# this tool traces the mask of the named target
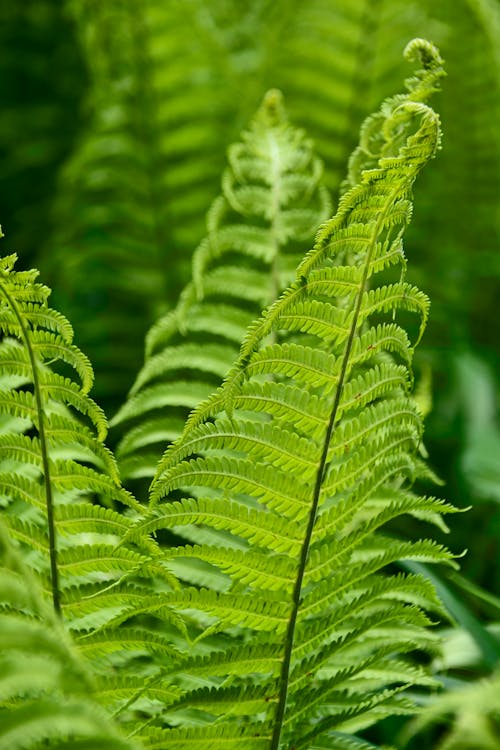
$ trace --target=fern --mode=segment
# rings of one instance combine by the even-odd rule
[[[201,0],[184,3],[151,1],[138,4],[132,0],[112,0],[104,5],[82,0],[68,0],[68,7],[76,23],[91,82],[86,107],[90,121],[81,143],[63,169],[56,214],[58,229],[52,239],[47,265],[53,285],[58,289],[58,305],[70,315],[84,349],[90,353],[98,376],[96,397],[114,411],[130,386],[140,361],[144,332],[165,308],[167,298],[175,295],[187,270],[191,252],[203,235],[203,213],[216,193],[218,176],[223,166],[223,147],[234,136],[232,110],[224,96],[224,79],[233,66],[233,51],[228,44],[234,22],[222,7],[212,14]],[[126,325],[117,325],[112,309],[130,310]],[[94,279],[92,292],[80,282],[90,274]]]
[[[2,524],[0,533],[0,749],[15,750],[43,745],[58,750],[134,750],[135,745],[121,737],[119,732],[99,705],[90,698],[94,688],[92,678],[82,660],[78,656],[64,628],[47,606],[36,582],[9,542]]]
[[[443,149],[442,169],[426,175],[421,202],[422,210],[412,232],[418,253],[413,273],[418,284],[425,278],[429,295],[436,300],[433,310],[433,322],[427,347],[431,350],[432,362],[437,378],[447,379],[449,369],[438,356],[443,347],[451,349],[472,345],[473,340],[487,346],[498,339],[498,333],[488,321],[490,317],[486,309],[495,296],[498,276],[497,251],[493,237],[498,236],[500,217],[497,198],[500,188],[500,139],[490,126],[500,118],[500,69],[498,62],[500,51],[500,9],[497,2],[455,2],[447,0],[433,7],[435,15],[447,32],[447,39],[441,47],[446,57],[448,78],[441,97],[440,110],[444,129],[447,134],[447,148]],[[447,220],[434,223],[430,218],[430,208],[438,203],[442,206],[442,214]],[[427,240],[430,231],[441,249],[438,257],[430,251]],[[464,101],[468,102],[466,123],[461,116]],[[442,386],[444,393],[450,389],[450,383]]]
[[[293,121],[307,128],[325,164],[326,181],[336,203],[347,159],[364,116],[395,88],[401,76],[400,48],[416,35],[436,40],[445,55],[450,73],[441,108],[449,139],[443,169],[428,177],[412,232],[416,272],[430,278],[428,292],[437,300],[426,348],[439,348],[443,342],[470,335],[463,301],[470,300],[476,329],[491,348],[499,337],[486,335],[485,300],[492,301],[495,292],[490,279],[499,277],[492,239],[498,232],[497,205],[500,141],[493,125],[498,118],[498,3],[494,0],[311,0],[307,3],[263,0],[249,4],[223,0],[174,2],[110,0],[105,6],[83,0],[66,0],[78,28],[90,81],[86,110],[88,118],[81,142],[69,161],[60,181],[56,231],[40,261],[58,295],[57,304],[72,320],[83,348],[90,354],[98,375],[96,397],[112,414],[121,403],[141,361],[142,334],[165,309],[187,277],[190,252],[203,235],[202,215],[217,189],[225,149],[254,110],[263,90],[275,85],[284,92]],[[427,239],[431,231],[444,251],[439,259],[429,253]],[[434,206],[439,204],[450,219],[433,226]],[[115,310],[132,311],[124,324],[118,322]],[[469,247],[483,247],[479,265]],[[433,279],[446,279],[443,290],[432,285]],[[479,282],[477,269],[487,267]],[[94,292],[85,283],[92,276]]]
[[[450,724],[436,746],[436,750],[469,750],[473,748],[479,750],[497,750],[500,725],[500,716],[498,696],[500,689],[500,676],[497,668],[491,676],[478,680],[471,684],[458,683],[450,685],[447,692],[437,697],[433,704],[426,706],[419,717],[410,722],[404,733],[404,740],[418,735],[433,725],[445,723]]]
[[[440,501],[409,489],[416,478],[431,476],[418,456],[422,424],[409,392],[413,346],[395,316],[403,309],[419,314],[420,336],[427,316],[427,298],[404,280],[403,233],[411,216],[410,190],[419,171],[435,153],[440,139],[439,119],[423,101],[434,91],[442,73],[440,58],[432,45],[416,39],[406,53],[419,56],[425,68],[408,81],[408,93],[391,98],[363,127],[361,143],[351,162],[350,179],[360,179],[343,197],[337,215],[320,230],[315,246],[298,267],[297,279],[248,331],[237,362],[216,394],[193,412],[182,435],[164,455],[153,483],[151,514],[126,536],[130,541],[164,528],[183,533],[193,524],[207,530],[204,544],[173,547],[162,552],[167,567],[194,557],[205,570],[214,570],[212,586],[172,591],[162,601],[187,616],[192,635],[199,638],[238,631],[228,647],[218,644],[216,653],[203,659],[187,652],[178,669],[183,673],[208,675],[208,684],[194,681],[170,707],[165,717],[174,728],[148,725],[140,733],[149,747],[219,746],[255,748],[310,747],[329,738],[339,748],[357,744],[347,736],[387,715],[412,711],[411,702],[401,694],[407,686],[432,684],[425,670],[403,657],[408,651],[433,649],[434,638],[421,627],[429,623],[425,610],[440,610],[431,585],[418,575],[381,574],[381,570],[400,559],[451,562],[451,554],[432,541],[400,542],[383,529],[390,521],[406,513],[430,520],[453,509]],[[210,542],[210,529],[217,530],[215,545]],[[220,546],[220,532],[224,532],[226,547]]]
[[[283,44],[278,46],[275,53],[276,79],[293,105],[292,112],[312,136],[320,154],[327,166],[327,184],[335,197],[338,193],[350,153],[356,145],[359,128],[367,113],[377,108],[380,100],[393,90],[396,76],[400,77],[399,68],[401,45],[419,31],[440,40],[422,2],[367,2],[363,0],[315,0],[306,4],[297,4],[292,17],[288,19],[289,31],[283,35]],[[286,3],[282,3],[282,13],[286,15]],[[290,58],[296,62],[293,67],[289,65]],[[389,71],[396,73],[394,78],[388,76]]]
[[[270,91],[243,139],[229,149],[229,164],[222,181],[223,193],[214,203],[207,217],[208,234],[195,253],[193,261],[193,281],[185,288],[175,311],[160,319],[152,328],[147,339],[147,359],[131,391],[129,398],[112,423],[132,425],[118,447],[121,472],[126,477],[152,477],[157,463],[167,444],[179,435],[189,411],[208,396],[237,358],[238,346],[248,324],[289,283],[300,256],[296,253],[299,241],[309,240],[329,211],[328,196],[321,184],[322,166],[302,132],[288,124],[279,92]]]
[[[107,427],[103,412],[87,395],[92,384],[93,374],[89,361],[72,342],[72,330],[67,320],[47,305],[50,289],[36,282],[37,271],[19,272],[14,271],[15,256],[8,256],[0,262],[0,328],[4,337],[0,347],[3,379],[0,395],[0,411],[8,419],[0,436],[2,455],[0,485],[10,532],[13,536],[31,547],[35,554],[33,566],[44,570],[46,560],[50,560],[50,586],[55,611],[61,610],[61,590],[60,571],[64,569],[66,556],[71,555],[86,522],[99,527],[98,511],[89,501],[97,494],[105,504],[119,503],[133,509],[137,504],[130,494],[121,488],[114,458],[102,443]],[[117,527],[123,531],[126,520],[115,514]],[[57,506],[61,507],[62,518],[56,523]],[[102,510],[101,525],[106,526],[106,511]],[[113,510],[107,512],[111,530]],[[72,530],[76,517],[82,525],[75,524],[75,536]],[[8,420],[9,415],[16,418],[14,423]]]
[[[184,627],[179,617],[167,606],[158,606],[160,591],[178,588],[177,581],[158,558],[156,543],[145,538],[132,545],[117,545],[132,529],[142,506],[121,486],[114,456],[102,443],[108,426],[100,408],[87,395],[93,376],[89,361],[71,342],[73,330],[66,319],[47,305],[49,289],[36,281],[37,271],[19,272],[14,270],[15,255],[0,260],[0,329],[4,338],[0,344],[2,371],[0,397],[0,501],[10,537],[21,546],[29,567],[39,580],[45,594],[51,598],[54,609],[74,635],[95,676],[94,698],[111,710],[124,711],[137,693],[154,702],[159,691],[155,683],[144,687],[144,679],[164,670],[163,662],[170,664],[176,653],[175,640]],[[146,622],[138,622],[137,609],[139,601],[148,612],[156,605],[158,612]],[[164,633],[156,635],[150,623],[161,621]],[[110,685],[108,672],[110,663],[116,676]],[[161,656],[159,665],[152,664],[153,655]],[[128,622],[132,602],[135,621]],[[133,715],[125,710],[125,720]],[[107,628],[104,638],[99,632]]]
[[[407,47],[407,57],[419,57],[424,68],[407,81],[407,93],[392,97],[364,124],[336,216],[321,227],[313,248],[299,264],[295,280],[248,330],[238,358],[219,389],[192,412],[184,431],[159,461],[147,512],[120,485],[113,457],[103,446],[107,422],[87,394],[93,378],[88,361],[71,342],[72,331],[64,317],[47,307],[48,289],[36,283],[36,272],[15,272],[13,255],[1,262],[2,393],[2,502],[9,531],[46,590],[50,588],[55,612],[61,614],[94,680],[82,690],[93,697],[84,710],[90,719],[74,740],[52,697],[60,690],[62,715],[74,692],[71,674],[66,687],[60,672],[60,651],[49,659],[58,674],[41,686],[48,697],[32,715],[49,717],[67,747],[96,746],[91,734],[100,731],[99,741],[122,742],[105,717],[96,731],[97,702],[143,747],[173,750],[184,748],[367,748],[356,734],[384,717],[415,711],[406,690],[436,684],[412,653],[434,650],[438,639],[427,628],[430,612],[442,612],[433,587],[422,575],[394,572],[399,560],[453,563],[453,554],[430,540],[402,541],[393,535],[390,523],[406,514],[435,523],[454,509],[436,498],[420,495],[414,483],[434,478],[420,457],[422,419],[411,396],[413,351],[426,326],[428,298],[406,280],[402,238],[410,220],[413,182],[440,146],[439,118],[425,102],[438,86],[443,66],[434,46],[417,39]],[[238,237],[240,232],[217,223],[230,196],[241,206],[249,192],[235,190],[228,176],[225,195],[212,212],[218,244],[201,248],[195,260],[195,283],[186,290],[174,322],[181,332],[208,295],[210,278],[226,273],[224,236]],[[9,632],[12,610],[21,622],[46,618],[39,605],[18,606],[7,589],[1,598],[9,616],[0,623],[0,634]],[[21,662],[21,673],[7,665],[30,702],[34,688]],[[154,536],[164,530],[197,543],[160,546]],[[25,744],[59,746],[40,727]],[[19,697],[16,693],[0,709],[13,722]],[[17,643],[22,662],[30,648],[21,632]],[[156,361],[144,377],[162,375],[165,362]],[[187,586],[197,566],[203,585]],[[251,189],[253,206],[269,191]],[[0,585],[9,579],[8,550]],[[54,648],[43,622],[37,632]],[[208,360],[188,350],[196,367]],[[67,657],[77,670],[81,657]],[[292,192],[307,181],[292,181]],[[56,644],[61,618],[55,618]]]

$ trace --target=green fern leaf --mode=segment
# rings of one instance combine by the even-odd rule
[[[120,735],[118,729],[97,703],[90,697],[94,689],[91,679],[61,623],[48,608],[32,574],[20,560],[17,553],[8,542],[3,524],[0,528],[0,748],[18,750],[43,746],[49,746],[55,750],[84,749],[134,750],[137,746]]]
[[[55,518],[54,518],[56,495],[67,487],[75,491],[78,484],[77,478],[83,471],[89,480],[82,489],[87,492],[99,491],[103,482],[98,472],[71,460],[59,461],[57,455],[63,443],[79,444],[79,423],[76,414],[83,420],[82,430],[88,455],[98,465],[111,466],[113,477],[108,479],[116,494],[117,473],[111,455],[101,448],[99,441],[106,435],[106,422],[103,413],[85,394],[92,382],[92,371],[87,359],[71,344],[72,330],[63,317],[47,306],[49,290],[35,281],[37,273],[33,271],[17,273],[13,269],[16,256],[9,256],[0,262],[0,327],[7,339],[1,344],[8,363],[8,371],[14,386],[2,393],[1,408],[27,420],[30,429],[36,431],[36,436],[2,434],[3,482],[4,489],[15,484],[10,477],[11,473],[22,474],[26,466],[32,467],[31,478],[19,484],[24,492],[14,490],[12,496],[17,502],[39,505],[41,492],[35,488],[32,501],[29,495],[34,485],[43,483],[48,539],[48,548],[53,602],[56,612],[60,610],[60,591]],[[70,368],[81,377],[81,386],[53,369],[58,367],[64,374],[64,368]],[[62,427],[66,438],[57,440],[51,433],[52,415],[60,436]]]
[[[250,665],[233,686],[213,683],[203,691],[188,690],[172,714],[189,706],[191,716],[207,723],[205,736],[192,734],[194,744],[221,746],[223,731],[228,731],[228,747],[238,747],[238,735],[269,749],[315,746],[316,739],[332,737],[332,732],[355,732],[387,715],[412,711],[411,702],[401,694],[410,684],[431,684],[426,672],[393,654],[434,648],[436,638],[424,628],[430,623],[426,610],[441,610],[433,589],[420,577],[382,574],[383,569],[400,559],[451,562],[450,552],[432,541],[400,542],[383,532],[388,522],[404,514],[436,515],[453,510],[441,502],[411,491],[408,486],[425,473],[417,454],[422,430],[420,416],[410,395],[412,347],[399,321],[399,311],[409,311],[421,318],[414,338],[417,342],[426,323],[428,300],[420,291],[402,281],[386,282],[387,272],[405,268],[401,237],[411,217],[411,188],[418,173],[437,150],[440,138],[439,117],[423,102],[435,89],[442,70],[438,54],[431,44],[415,39],[406,52],[421,59],[424,69],[408,81],[409,93],[389,99],[363,128],[360,148],[355,155],[360,181],[343,196],[337,215],[320,230],[314,248],[299,265],[296,282],[249,329],[237,362],[218,391],[192,415],[181,438],[165,453],[152,486],[151,520],[141,521],[131,535],[166,527],[190,536],[193,525],[224,531],[228,549],[210,541],[163,552],[166,565],[194,557],[225,575],[230,588],[184,590],[166,597],[175,609],[199,612],[200,638],[238,626],[244,636],[237,659],[248,659],[248,642],[264,637],[280,660],[279,677]],[[180,747],[192,735],[164,729],[164,747]],[[380,150],[364,156],[366,133]]]
[[[0,396],[0,414],[5,414],[0,433],[0,509],[12,540],[20,545],[45,594],[73,632],[84,640],[102,630],[108,630],[98,652],[86,652],[96,676],[105,673],[103,652],[107,647],[107,659],[113,661],[120,688],[112,689],[99,679],[93,697],[110,711],[123,703],[135,706],[126,713],[129,719],[139,707],[135,695],[159,711],[154,687],[144,684],[145,663],[154,671],[153,663],[159,647],[153,628],[133,623],[142,641],[142,653],[126,659],[119,627],[136,614],[140,602],[148,602],[143,611],[152,611],[160,590],[175,591],[179,588],[178,579],[158,557],[158,544],[145,536],[128,546],[118,543],[131,532],[142,507],[121,485],[114,455],[102,444],[108,427],[103,412],[86,394],[92,383],[92,371],[86,357],[71,342],[72,330],[65,318],[48,307],[49,289],[36,282],[36,272],[15,272],[13,255],[0,262],[0,328],[4,337],[0,343],[0,358],[5,365]],[[155,620],[172,624],[173,640],[186,631],[183,621],[166,602]],[[135,593],[134,608],[128,605],[122,591],[127,587]],[[175,656],[175,647],[164,651],[162,659],[170,664]],[[18,726],[17,718],[4,719]],[[47,726],[52,719],[47,706]],[[18,740],[9,735],[13,748]]]
[[[237,358],[237,349],[249,323],[262,307],[272,301],[292,277],[292,270],[298,261],[297,242],[305,238],[311,239],[317,227],[328,211],[328,199],[321,183],[322,168],[303,133],[287,123],[279,91],[271,91],[267,95],[248,131],[243,134],[241,142],[230,147],[228,154],[229,164],[222,181],[223,194],[215,201],[207,217],[208,234],[193,257],[193,281],[185,288],[175,312],[169,314],[155,325],[148,336],[146,361],[131,391],[130,397],[113,420],[113,424],[125,423],[131,427],[121,442],[118,452],[122,474],[131,477],[154,476],[153,466],[166,446],[165,437],[170,441],[176,436],[173,416],[190,410],[206,399]],[[193,374],[189,386],[182,383],[186,370]]]

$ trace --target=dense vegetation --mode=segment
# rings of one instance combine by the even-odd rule
[[[493,307],[499,286],[500,189],[500,6],[497,1],[324,0],[259,2],[32,0],[2,5],[0,35],[2,225],[9,238],[0,269],[0,551],[0,748],[343,748],[498,748],[500,744],[498,503],[500,499],[500,434],[497,418],[500,333]],[[433,541],[422,539],[423,520],[434,524]],[[454,508],[471,508],[442,520]]]

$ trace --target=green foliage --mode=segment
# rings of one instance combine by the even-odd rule
[[[0,287],[0,747],[158,747],[347,748],[496,747],[498,726],[498,576],[498,343],[497,316],[500,161],[500,8],[497,0],[258,0],[248,4],[232,0],[108,0],[5,2],[0,11],[1,195],[5,227],[21,261],[2,260]],[[433,48],[417,43],[425,64],[404,95],[390,99],[365,123],[357,149],[358,126],[405,77],[400,52],[413,36],[436,41],[446,59],[447,81],[436,101],[447,137],[439,165],[420,176],[411,226],[411,183],[437,145],[438,122],[426,102],[442,75]],[[446,566],[432,574],[426,560],[453,561],[441,545],[449,504],[424,495],[435,476],[422,462],[427,453],[455,503],[473,510],[454,519],[452,550],[469,549],[461,577]],[[453,622],[439,655],[437,637],[421,626],[445,618],[431,583]],[[114,417],[117,461],[104,445],[107,421],[98,403]],[[220,188],[225,153],[269,89],[273,90],[230,153]],[[328,213],[325,183],[338,212],[320,231],[311,253],[301,259]],[[88,396],[93,375],[65,316],[96,370],[95,402]],[[435,524],[438,543],[421,540],[422,520]],[[419,286],[434,300],[425,342],[413,353],[427,322],[428,300]],[[54,288],[53,309],[31,263]],[[412,261],[407,269],[400,239],[404,230]],[[407,723],[414,706],[424,706],[422,720]],[[141,371],[143,335],[152,324]],[[121,485],[120,472],[137,495],[139,502]],[[292,126],[275,87],[283,91]],[[147,483],[157,473],[148,505]],[[428,692],[438,679],[445,689]]]
[[[287,123],[280,93],[272,90],[267,95],[256,117],[241,142],[229,148],[229,165],[222,179],[222,194],[212,205],[207,218],[208,234],[196,251],[193,260],[193,280],[183,291],[176,310],[159,319],[147,336],[146,361],[136,380],[128,400],[115,417],[113,424],[135,421],[117,449],[123,477],[153,477],[157,463],[167,444],[179,435],[190,410],[209,395],[236,359],[240,342],[248,325],[266,305],[272,302],[292,278],[302,253],[298,248],[311,241],[316,229],[329,213],[328,195],[321,184],[322,166],[302,132]]]
[[[37,271],[17,272],[13,267],[16,256],[7,256],[0,263],[0,329],[4,337],[0,345],[2,372],[0,399],[1,433],[0,492],[4,518],[10,537],[22,546],[27,565],[38,578],[45,594],[51,598],[55,612],[62,615],[68,627],[82,644],[82,651],[92,664],[96,684],[93,692],[101,704],[114,711],[139,691],[152,701],[167,691],[144,687],[144,680],[155,676],[155,669],[146,664],[150,651],[170,657],[176,648],[163,632],[157,636],[136,624],[115,632],[142,605],[146,611],[157,607],[161,588],[178,585],[158,557],[156,543],[146,538],[131,546],[119,544],[131,531],[142,506],[121,486],[114,456],[102,443],[107,431],[106,417],[87,394],[94,376],[88,360],[72,343],[72,329],[65,317],[48,307],[47,300],[50,290],[36,281]],[[157,615],[161,622],[180,624],[167,605]],[[119,649],[133,654],[122,675],[123,655],[113,665],[113,653]],[[109,684],[110,661],[115,675],[113,686]],[[97,634],[104,627],[108,629],[103,639]],[[79,382],[67,374],[73,370]]]
[[[111,403],[123,394],[117,383],[130,383],[140,360],[145,326],[154,319],[178,288],[178,279],[202,233],[202,218],[214,194],[226,144],[225,112],[218,66],[224,67],[215,39],[205,30],[202,3],[115,1],[103,4],[80,0],[70,0],[67,5],[76,22],[92,83],[87,104],[90,121],[80,145],[66,165],[61,177],[62,188],[56,208],[58,227],[50,247],[50,274],[59,290],[59,298],[79,330],[82,345],[91,352],[99,376],[97,395]],[[165,248],[169,248],[180,264],[165,274]],[[208,75],[206,58],[211,51],[216,68],[213,75]],[[92,289],[81,287],[81,279],[90,275],[94,280]],[[198,44],[186,44],[186,39],[199,39]],[[116,309],[120,309],[121,323],[117,322]]]
[[[33,550],[31,566],[43,577],[50,559],[50,586],[56,612],[60,612],[60,588],[70,583],[58,579],[71,566],[70,560],[78,544],[85,544],[80,538],[86,521],[92,523],[95,510],[90,502],[96,492],[109,505],[117,502],[134,507],[137,502],[120,486],[114,455],[101,444],[107,432],[106,419],[102,411],[87,395],[93,380],[92,368],[88,360],[72,342],[73,331],[67,320],[47,305],[50,290],[36,281],[37,271],[17,272],[13,268],[16,256],[7,256],[0,263],[0,328],[4,337],[0,346],[0,359],[2,366],[2,388],[0,392],[2,462],[0,484],[10,534]],[[57,506],[61,506],[62,517],[58,517]]]
[[[408,394],[412,345],[396,319],[384,316],[404,309],[419,313],[422,328],[427,314],[427,297],[406,282],[382,283],[383,272],[390,270],[400,276],[406,264],[400,241],[410,217],[410,193],[415,177],[439,146],[439,121],[424,103],[441,75],[440,60],[431,46],[416,40],[407,52],[420,55],[426,69],[409,81],[409,94],[393,97],[362,128],[361,143],[351,159],[350,178],[355,185],[344,196],[335,217],[321,228],[313,249],[299,265],[296,280],[248,331],[237,363],[215,394],[193,412],[183,433],[161,460],[152,488],[152,517],[138,527],[149,531],[172,527],[192,538],[192,525],[224,531],[225,548],[219,538],[172,549],[168,555],[197,560],[225,572],[231,585],[187,590],[179,607],[208,614],[211,632],[220,632],[239,624],[247,632],[240,645],[231,647],[230,660],[239,664],[238,680],[187,691],[178,708],[199,707],[219,720],[204,728],[202,747],[210,747],[224,731],[228,742],[245,738],[246,747],[309,747],[333,730],[355,732],[379,718],[410,709],[400,694],[404,685],[428,683],[424,671],[388,654],[433,646],[419,628],[427,621],[423,611],[438,606],[430,588],[420,576],[381,576],[379,571],[398,558],[449,561],[449,552],[426,540],[413,543],[392,540],[381,530],[388,521],[407,513],[431,518],[450,509],[440,501],[413,493],[405,483],[426,474],[416,454],[421,432],[420,418]],[[194,728],[164,732],[164,745],[169,746],[199,735]],[[231,674],[216,654],[217,674],[228,679]],[[265,663],[256,662],[255,643],[261,645]]]
[[[43,197],[55,205],[55,230],[40,255],[41,268],[56,290],[58,306],[71,318],[83,348],[89,353],[98,374],[96,396],[110,414],[119,406],[140,365],[142,335],[158,316],[172,306],[189,273],[190,254],[205,233],[202,218],[217,191],[226,145],[233,141],[256,108],[264,90],[277,86],[284,92],[293,123],[307,128],[325,165],[326,182],[336,203],[349,154],[356,143],[358,129],[365,116],[396,88],[402,75],[400,51],[411,37],[422,36],[439,43],[450,74],[439,104],[448,138],[442,168],[427,176],[412,231],[415,279],[437,301],[426,347],[435,370],[446,372],[433,348],[475,338],[497,353],[498,334],[488,314],[499,275],[497,255],[500,142],[496,128],[500,102],[498,6],[497,0],[311,0],[307,3],[261,0],[250,3],[222,0],[142,0],[109,0],[104,4],[81,0],[67,0],[65,5],[74,24],[65,31],[85,62],[87,78],[82,134],[61,175],[57,195]],[[432,233],[442,252],[434,253],[426,238]],[[73,73],[73,88],[82,90],[81,77]],[[436,221],[434,207],[439,204],[445,221]],[[52,9],[51,0],[38,0],[36,5]],[[16,136],[16,126],[7,124],[11,140]],[[73,106],[66,95],[66,112]],[[84,282],[92,276],[92,290]],[[15,60],[25,58],[14,50]]]
[[[59,620],[43,600],[43,595],[31,573],[9,541],[2,524],[0,528],[0,733],[0,748],[14,750],[43,745],[58,750],[134,750],[135,745],[121,737],[109,718],[98,704],[92,700],[93,684],[92,678]]]
[[[500,646],[500,599],[481,590],[456,573],[451,576],[451,583],[445,584],[432,572],[419,563],[410,563],[406,566],[413,572],[421,572],[435,584],[437,593],[455,622],[455,627],[442,630],[443,643],[442,652],[434,658],[433,668],[441,677],[444,690],[431,700],[423,698],[422,712],[407,724],[401,734],[399,745],[412,750],[430,742],[429,737],[436,736],[436,750],[466,750],[473,748],[492,750],[497,747],[500,728],[500,708],[498,699]],[[459,587],[487,603],[493,622],[486,627],[478,620],[464,600],[456,596]],[[475,674],[475,680],[463,676]]]
[[[492,750],[497,750],[500,727],[500,716],[498,696],[500,691],[500,676],[497,670],[491,677],[482,679],[472,684],[453,684],[447,693],[442,695],[432,704],[426,707],[419,718],[411,722],[405,734],[406,739],[420,733],[432,724],[447,723],[452,719],[452,728],[445,730],[443,739],[435,746],[437,750]]]
[[[35,722],[32,732],[20,732],[22,746],[86,747],[99,741],[125,747],[96,703],[144,747],[312,748],[333,742],[336,748],[365,748],[357,733],[383,718],[414,712],[407,688],[434,686],[434,680],[414,654],[436,650],[437,638],[427,630],[430,612],[443,613],[432,586],[423,576],[389,570],[399,560],[452,563],[452,554],[431,540],[406,541],[393,536],[388,525],[405,514],[440,525],[452,506],[414,490],[415,481],[434,477],[419,456],[422,421],[411,395],[413,350],[427,323],[428,298],[407,280],[402,238],[410,219],[414,179],[440,146],[440,120],[425,102],[437,88],[443,67],[434,46],[418,39],[407,47],[407,57],[420,59],[423,68],[407,81],[407,93],[392,97],[362,126],[360,143],[351,157],[345,191],[335,217],[322,226],[311,251],[300,261],[293,283],[248,327],[239,355],[219,388],[193,411],[183,432],[158,463],[147,509],[121,487],[113,455],[103,446],[107,419],[87,394],[93,381],[90,363],[73,344],[69,321],[48,306],[49,290],[36,281],[37,272],[14,271],[15,255],[3,259],[1,268],[2,448],[1,480],[5,523],[33,573],[27,573],[27,590],[40,604],[25,611],[6,584],[11,555],[9,543],[3,546],[2,605],[9,615],[0,625],[10,636],[22,667],[11,678],[23,687],[0,705],[8,724],[30,711]],[[318,183],[321,169],[302,133],[285,123],[278,93],[271,92],[242,143],[232,148],[221,195],[210,212],[208,239],[195,254],[193,283],[185,290],[170,326],[181,337],[201,332],[198,352],[183,343],[146,363],[137,387],[165,373],[166,365],[210,371],[205,362],[215,360],[218,377],[235,357],[234,346],[222,356],[203,333],[228,330],[226,297],[238,264],[242,281],[260,275],[248,292],[241,325],[261,303],[280,293],[296,257],[297,241],[309,237],[327,201]],[[70,663],[92,676],[79,687],[85,706],[74,700],[72,671],[61,675],[59,650],[38,707],[27,704],[39,678],[25,669],[33,620],[50,653],[60,628],[72,637]],[[56,618],[53,632],[44,613],[49,590]],[[164,343],[169,321],[153,329],[152,340]],[[157,533],[176,534],[174,545],[157,544]],[[28,619],[16,641],[11,619]],[[142,417],[133,398],[121,413]],[[264,287],[264,268],[270,268],[270,290]],[[44,594],[29,580],[36,573]]]
[[[0,6],[0,100],[2,104],[2,116],[0,122],[0,190],[3,225],[26,265],[39,260],[40,238],[51,235],[54,230],[52,205],[57,183],[57,171],[75,147],[80,124],[79,109],[86,83],[86,77],[81,53],[73,39],[74,29],[64,10],[64,3],[55,3],[50,0],[24,0],[20,3],[7,0]]]

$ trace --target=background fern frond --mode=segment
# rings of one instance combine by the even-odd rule
[[[86,99],[87,124],[80,142],[62,172],[56,209],[56,226],[46,267],[52,286],[59,289],[58,303],[73,320],[83,347],[89,352],[99,375],[97,397],[114,411],[131,382],[141,360],[142,338],[148,326],[163,312],[187,275],[191,252],[203,235],[203,215],[217,191],[217,181],[223,164],[225,144],[230,143],[256,104],[256,99],[233,132],[231,92],[224,93],[223,81],[237,72],[238,62],[230,40],[238,26],[241,14],[218,3],[212,10],[200,1],[181,3],[144,2],[139,8],[134,1],[113,0],[104,7],[87,0],[68,0],[67,7],[75,23],[90,82]],[[117,325],[115,307],[131,310],[126,326]],[[94,291],[86,292],[79,282],[90,273],[94,279]],[[171,260],[180,261],[176,271]]]
[[[229,148],[229,164],[222,181],[222,194],[214,203],[207,217],[208,234],[195,253],[193,260],[193,281],[184,289],[176,310],[157,322],[148,335],[146,361],[136,380],[129,398],[113,420],[114,424],[126,424],[129,428],[118,449],[121,470],[125,477],[152,477],[158,460],[167,445],[179,434],[188,411],[208,396],[236,359],[238,346],[250,320],[258,315],[261,308],[273,300],[290,279],[298,260],[298,242],[311,239],[328,211],[328,197],[321,183],[322,167],[304,133],[287,123],[280,92],[270,91],[247,132],[243,134],[242,141]]]
[[[468,750],[473,747],[479,750],[494,750],[498,745],[500,718],[498,694],[500,690],[500,678],[497,669],[491,676],[480,679],[471,684],[449,681],[447,692],[439,695],[433,703],[425,707],[420,716],[410,722],[404,733],[406,743],[411,738],[418,737],[433,724],[446,724],[447,728],[436,746],[436,750]]]

